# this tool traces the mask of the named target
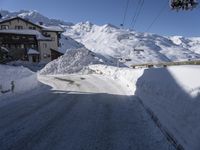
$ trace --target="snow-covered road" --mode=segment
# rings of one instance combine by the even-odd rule
[[[164,150],[173,149],[145,111],[135,96],[128,96],[126,92],[125,87],[121,87],[116,81],[99,75],[68,75],[64,76],[41,76],[40,81],[48,85],[48,87],[31,91],[25,95],[18,96],[15,100],[11,99],[6,103],[0,104],[0,149],[3,150],[83,150],[155,150]]]

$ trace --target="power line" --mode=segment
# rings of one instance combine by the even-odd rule
[[[125,5],[125,10],[122,23],[121,25],[124,26],[125,21],[128,9],[128,7],[130,0],[127,0],[126,7]]]
[[[142,8],[144,4],[144,0],[140,0],[139,3],[138,7],[137,8],[134,16],[131,22],[132,29],[133,28],[134,28],[136,24],[138,18],[141,12]]]
[[[135,20],[136,14],[137,16],[138,8],[139,10],[141,0],[138,2],[138,7],[136,7],[136,10],[134,14],[132,20],[131,18],[131,22],[130,26],[132,26],[132,25]]]
[[[164,5],[160,10],[156,16],[153,20],[152,22],[147,28],[145,32],[148,32],[154,24],[159,18],[161,16],[165,9],[168,5],[166,5],[166,2]],[[168,0],[167,0],[167,4],[168,2]]]
[[[141,4],[135,18],[135,22],[134,20],[132,28],[134,29],[138,18],[142,10],[142,8],[144,4],[144,0],[141,0]]]
[[[145,32],[148,32],[154,24],[159,18],[164,11],[166,7],[166,2],[164,5],[158,13],[156,17],[154,18],[152,22],[147,28]],[[139,40],[134,47],[134,49],[138,46],[141,41],[142,40]],[[167,4],[168,3],[168,0],[167,0]],[[168,6],[169,5],[167,5],[167,6]]]

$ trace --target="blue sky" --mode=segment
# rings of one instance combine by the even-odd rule
[[[103,24],[110,23],[119,26],[122,22],[125,8],[126,4],[126,0],[0,0],[0,9],[8,10],[13,11],[18,11],[22,9],[27,10],[36,10],[48,17],[60,19],[66,21],[75,23],[88,20],[93,23],[101,25]],[[190,36],[200,36],[200,8],[198,7],[192,11],[183,11],[177,12],[170,10],[168,4],[168,0],[144,0],[144,5],[140,14],[136,22],[135,30],[143,32],[147,30],[148,26],[152,23],[153,20],[158,14],[165,4],[166,6],[161,15],[158,19],[153,25],[150,29],[149,32],[155,33],[163,35],[180,35],[189,37]],[[125,27],[130,27],[131,18],[133,17],[139,0],[130,0],[129,6],[125,23]]]

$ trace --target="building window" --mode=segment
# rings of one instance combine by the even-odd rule
[[[22,27],[24,26],[15,26],[15,29],[19,29],[19,30],[24,28]]]
[[[36,27],[29,27],[29,29],[34,30],[36,30]]]
[[[45,43],[43,43],[43,48],[47,48],[47,44]]]
[[[51,37],[51,35],[46,32],[43,32],[43,35],[46,37]]]
[[[19,36],[12,36],[12,39],[15,40],[19,40]]]
[[[21,48],[24,49],[24,44],[21,44]]]
[[[50,38],[53,40],[51,41],[55,41],[55,37]]]
[[[1,25],[1,29],[9,29],[9,26],[7,25]]]

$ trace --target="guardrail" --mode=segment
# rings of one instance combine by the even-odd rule
[[[146,67],[144,68],[159,67],[165,67],[170,66],[185,65],[200,65],[200,60],[193,60],[189,61],[184,61],[170,62],[153,63],[138,64],[131,65],[132,68],[142,68]]]

